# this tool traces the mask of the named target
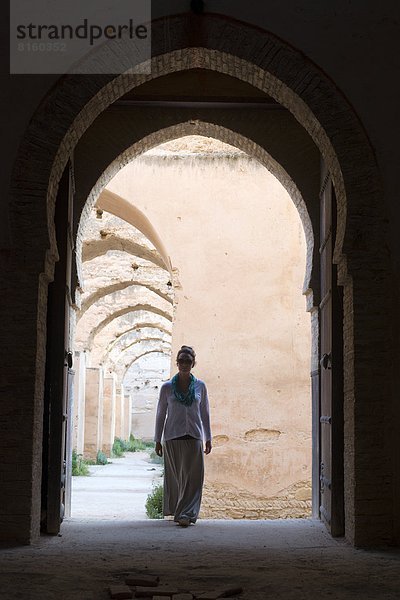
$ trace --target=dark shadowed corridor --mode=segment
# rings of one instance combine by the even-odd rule
[[[192,590],[212,590],[221,585],[232,584],[243,587],[243,594],[234,597],[246,600],[263,600],[267,598],[287,600],[329,599],[340,600],[391,600],[399,597],[400,579],[400,552],[396,550],[357,550],[342,540],[333,540],[319,521],[305,520],[251,521],[201,521],[187,529],[179,528],[171,521],[89,521],[73,519],[64,524],[61,537],[42,537],[35,546],[2,550],[0,562],[0,597],[9,599],[40,600],[101,600],[109,598],[108,586],[124,582],[124,574],[134,572],[160,575],[160,583]]]

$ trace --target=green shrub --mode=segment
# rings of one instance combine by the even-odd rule
[[[128,444],[128,451],[131,452],[143,451],[147,449],[145,444],[142,440],[133,438],[133,436],[131,436],[129,441]]]
[[[151,452],[150,453],[149,458],[149,462],[153,463],[154,464],[163,464],[164,462],[164,461],[163,457],[158,456],[154,450]]]
[[[154,448],[155,444],[151,441],[145,441],[135,438],[131,433],[129,441],[125,442],[126,446],[126,451],[130,452],[145,451],[149,451]]]
[[[152,492],[148,496],[145,504],[146,512],[147,516],[151,519],[163,519],[163,484],[159,484],[154,486]]]
[[[100,465],[104,465],[108,464],[108,459],[104,452],[103,453],[100,449],[97,453],[96,459],[96,463],[94,464]]]
[[[150,451],[155,447],[154,442],[150,441],[145,441],[135,438],[131,433],[129,440],[124,440],[118,437],[115,438],[114,443],[112,449],[112,456],[117,457],[122,457],[125,452]]]
[[[155,442],[153,441],[145,441],[144,443],[148,451],[149,450],[154,450],[155,446]]]
[[[129,441],[124,440],[120,438],[116,438],[116,439],[119,443],[123,449],[125,451],[129,451]]]
[[[72,475],[75,476],[88,476],[89,474],[89,469],[81,454],[77,454],[76,450],[72,450]]]
[[[113,457],[122,457],[124,454],[125,449],[125,445],[124,441],[119,438],[115,438],[112,448],[112,452],[111,452]]]

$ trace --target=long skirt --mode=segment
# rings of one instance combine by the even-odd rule
[[[202,440],[192,438],[190,439],[176,439],[164,441],[164,492],[163,511],[165,516],[173,515],[176,522],[181,518],[188,518],[192,524],[196,522],[200,509],[204,476],[204,463],[203,444]]]

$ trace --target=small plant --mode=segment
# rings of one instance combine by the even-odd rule
[[[155,442],[153,441],[144,441],[144,443],[148,451],[154,450],[155,446]]]
[[[104,452],[103,453],[100,449],[97,453],[96,460],[96,464],[99,465],[104,465],[108,464],[108,459]]]
[[[118,457],[122,457],[124,454],[125,449],[125,445],[124,441],[119,438],[115,438],[112,448],[112,456],[118,458]]]
[[[146,450],[146,448],[145,444],[142,440],[134,438],[134,437],[135,436],[131,435],[128,443],[129,449],[128,451],[133,452],[142,451]]]
[[[154,450],[150,453],[149,458],[149,462],[153,464],[163,464],[164,462],[164,460],[162,456],[161,457],[157,455],[155,451]]]
[[[154,442],[150,441],[144,441],[136,438],[131,434],[128,442],[126,442],[126,451],[132,452],[143,451],[148,451],[154,448]]]
[[[145,504],[146,512],[147,516],[151,519],[163,519],[163,484],[159,484],[154,486],[152,492],[148,496]]]
[[[75,476],[88,476],[89,474],[89,469],[81,454],[77,454],[76,450],[72,450],[72,475]]]
[[[125,451],[129,451],[129,441],[127,441],[117,437],[116,439],[123,449]]]
[[[112,449],[112,457],[122,457],[125,451],[126,452],[151,451],[155,446],[154,442],[150,441],[144,441],[136,438],[131,434],[128,440],[124,440],[118,437],[115,438],[114,443]]]

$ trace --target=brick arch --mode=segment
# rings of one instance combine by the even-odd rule
[[[83,263],[105,253],[109,250],[122,250],[154,263],[171,274],[172,270],[171,262],[166,250],[158,234],[144,213],[126,199],[108,190],[104,190],[96,202],[96,207],[125,221],[143,234],[155,248],[148,248],[143,244],[133,241],[113,232],[107,232],[102,239],[86,239],[86,227],[90,218],[90,213],[86,211],[79,221],[78,231],[76,236],[77,242],[77,247],[75,268],[78,282],[83,281],[82,270]],[[78,283],[78,297],[80,286]]]
[[[146,286],[136,286],[133,284],[115,291],[112,294],[104,295],[96,300],[82,315],[77,324],[75,338],[76,348],[83,348],[88,343],[90,348],[94,338],[92,334],[103,320],[124,307],[135,305],[140,306],[151,306],[166,313],[172,314],[173,307],[169,301],[163,298],[155,291]]]
[[[108,366],[112,368],[122,382],[132,363],[138,356],[143,354],[151,349],[157,351],[163,350],[171,356],[171,344],[161,339],[154,339],[148,341],[147,349],[142,351],[139,347],[136,349],[138,353],[135,353],[135,348],[133,347],[128,348],[125,353],[121,353],[115,361],[109,361]]]
[[[159,308],[152,305],[142,304],[135,304],[137,305],[128,306],[118,310],[114,312],[104,319],[97,325],[93,328],[88,337],[88,347],[91,348],[94,338],[99,334],[101,330],[113,320],[119,317],[128,313],[143,311],[156,314],[164,318],[172,323],[172,316],[167,313],[163,310]]]
[[[125,336],[127,336],[134,331],[142,329],[153,329],[157,332],[164,333],[172,338],[172,333],[171,329],[168,329],[160,323],[152,323],[143,321],[127,329],[118,335],[114,335],[114,337],[107,345],[106,349],[100,362],[104,362],[105,358],[109,352],[111,352],[115,345],[124,339]]]
[[[82,247],[82,261],[84,262],[92,260],[92,259],[105,254],[109,251],[123,251],[148,261],[162,269],[167,270],[164,262],[162,258],[156,250],[150,250],[144,246],[133,241],[128,238],[113,234],[109,234],[105,239],[95,241],[91,240],[87,243],[84,243]]]
[[[127,325],[128,328],[117,328],[124,316],[132,316],[136,314],[140,317],[140,312],[135,313],[126,313],[126,315],[121,315],[112,321],[101,330],[100,334],[103,343],[99,346],[106,349],[102,351],[100,350],[92,349],[91,354],[91,360],[93,360],[95,364],[100,364],[104,362],[109,351],[117,341],[125,335],[136,329],[140,329],[141,326],[146,327],[152,327],[170,335],[172,335],[172,322],[168,320],[163,319],[153,322],[149,320],[140,320],[136,323],[132,325]]]
[[[146,215],[126,199],[108,190],[104,190],[97,202],[97,207],[110,213],[122,219],[140,231],[153,245],[163,262],[163,267],[171,272],[171,264],[170,259],[162,241],[153,226],[151,222],[147,219]],[[79,228],[82,229],[82,219]]]
[[[80,138],[97,116],[114,101],[134,87],[153,78],[189,68],[211,69],[245,81],[270,95],[290,111],[313,139],[332,174],[337,200],[337,234],[334,259],[339,269],[339,282],[344,288],[344,344],[346,425],[349,485],[352,489],[346,503],[351,507],[348,520],[351,529],[356,515],[355,488],[357,460],[365,464],[364,448],[356,449],[354,432],[358,406],[363,407],[356,427],[367,435],[371,424],[363,416],[372,399],[389,397],[388,373],[391,363],[391,345],[382,345],[381,339],[391,339],[388,315],[392,314],[391,296],[388,290],[389,265],[386,241],[387,237],[382,188],[373,151],[363,128],[352,108],[333,82],[303,54],[268,32],[218,15],[206,14],[199,19],[190,13],[157,19],[153,24],[151,75],[138,75],[128,71],[120,76],[63,77],[51,90],[32,118],[18,152],[11,183],[10,224],[15,250],[13,269],[24,271],[29,259],[29,272],[38,277],[38,288],[34,293],[35,310],[29,313],[30,331],[37,331],[35,373],[24,380],[23,396],[35,402],[35,429],[39,430],[44,378],[45,334],[47,285],[52,276],[57,253],[53,220],[57,188],[66,164]],[[19,278],[9,284],[11,300],[19,294]],[[36,249],[28,258],[26,249],[31,247],[32,223],[35,227]],[[17,359],[21,356],[17,339],[8,352]],[[34,471],[39,467],[41,449],[36,445]],[[363,376],[370,371],[380,373],[379,382]],[[376,285],[371,286],[370,264],[373,268]],[[380,422],[390,418],[389,409]],[[362,337],[369,330],[368,344]],[[48,130],[49,115],[54,126]],[[379,461],[383,465],[383,449]]]
[[[119,352],[121,356],[125,353],[129,351],[134,346],[137,344],[145,343],[150,341],[154,341],[161,342],[168,344],[171,344],[170,340],[164,340],[163,338],[159,337],[148,337],[146,338],[144,337],[137,340],[135,340],[127,345],[119,349]]]
[[[126,337],[126,334],[117,339],[104,353],[101,362],[103,364],[108,363],[112,363],[116,364],[119,360],[119,357],[122,357],[129,349],[138,344],[144,344],[149,341],[157,340],[164,343],[171,345],[172,341],[171,339],[172,337],[170,333],[168,339],[164,339],[162,336],[162,332],[158,331],[154,331],[149,333],[147,337],[142,337],[129,342],[130,343],[124,343],[123,339]],[[112,354],[116,354],[118,358],[111,358]],[[121,345],[119,347],[120,341]]]
[[[172,353],[169,353],[161,349],[155,349],[157,350],[152,350],[146,351],[140,354],[133,359],[125,368],[122,378],[122,381],[131,366],[138,360],[144,356],[155,353],[159,354],[163,354],[168,357],[170,357]]]
[[[80,309],[77,313],[77,321],[81,318],[84,313],[90,308],[90,306],[105,296],[127,288],[131,286],[141,286],[146,288],[159,296],[171,304],[173,304],[172,298],[153,285],[149,284],[134,279],[127,281],[120,281],[120,282],[99,288],[88,296],[82,300]]]

